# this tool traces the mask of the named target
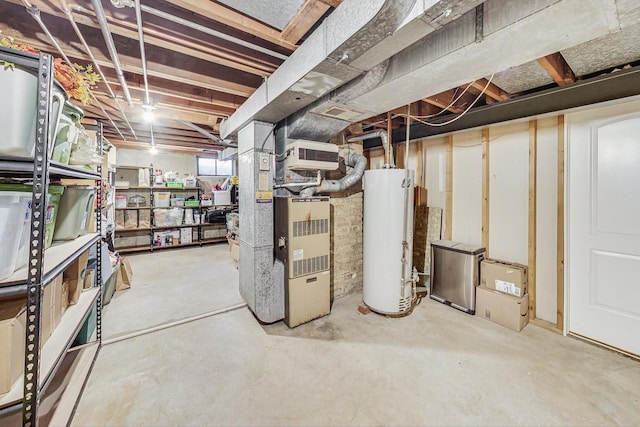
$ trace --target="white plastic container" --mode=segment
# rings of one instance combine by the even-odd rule
[[[171,196],[171,192],[155,192],[154,195],[154,206],[159,207],[170,207]]]
[[[36,121],[36,99],[37,79],[36,75],[19,67],[12,68],[6,67],[0,67],[0,86],[2,94],[2,101],[0,105],[0,130],[0,155],[5,156],[28,157],[33,158],[35,147]],[[58,127],[59,120],[66,97],[65,93],[58,83],[54,83],[52,91],[53,106],[50,121],[50,130],[49,157],[51,156]]]
[[[404,267],[402,262],[403,252],[403,229],[405,210],[405,169],[378,169],[365,171],[364,186],[363,249],[363,302],[374,311],[385,314],[396,314],[405,312],[411,307],[411,286],[402,283],[403,267],[407,281],[411,279],[413,238],[413,183],[411,182],[408,194],[407,227],[408,231],[407,240],[408,247],[405,253],[406,261]],[[413,181],[413,171],[410,171],[410,177]]]
[[[225,190],[221,191],[212,191],[213,206],[214,205],[219,206],[226,205],[230,205],[231,203],[230,192],[229,190]]]
[[[94,214],[93,204],[96,188],[91,186],[67,186],[61,198],[54,235],[54,240],[72,240],[87,233],[91,218],[90,215]]]
[[[20,192],[1,191],[0,197],[0,280],[6,279],[7,277],[11,276],[15,269],[17,257],[20,252],[24,253],[24,248],[19,247],[22,239],[24,246],[29,242],[23,238],[24,228],[30,226],[31,201],[32,193]]]
[[[115,198],[115,208],[119,208],[117,209],[123,208],[127,208],[127,196],[125,195],[116,195]]]

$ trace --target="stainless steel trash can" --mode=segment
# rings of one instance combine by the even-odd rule
[[[430,298],[453,307],[469,314],[475,314],[475,288],[479,285],[480,263],[484,258],[486,249],[483,247],[445,240],[432,242],[431,261],[431,291]]]

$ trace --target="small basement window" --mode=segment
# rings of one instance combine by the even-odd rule
[[[221,160],[208,157],[203,157],[197,156],[197,176],[229,176],[233,174],[232,160]]]

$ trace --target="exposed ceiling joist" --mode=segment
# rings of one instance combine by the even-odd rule
[[[291,50],[295,50],[297,46],[289,41],[283,39],[281,33],[277,30],[258,21],[248,17],[220,4],[207,0],[167,0],[166,2],[201,15],[246,33],[250,34]]]
[[[500,101],[509,99],[509,94],[505,91],[500,88],[495,84],[491,83],[487,86],[488,80],[483,78],[484,79],[479,79],[471,83],[471,86],[475,89],[481,91],[486,87],[485,94],[491,98],[496,101]]]
[[[212,147],[208,148],[194,147],[184,147],[178,146],[172,143],[168,144],[156,143],[156,149],[160,152],[168,152],[180,154],[203,155],[217,157],[217,152],[223,148],[221,147]],[[142,142],[124,141],[112,138],[108,140],[117,148],[142,150],[151,148],[148,143]],[[152,156],[149,160],[153,161]]]
[[[294,44],[298,43],[300,40],[327,11],[331,6],[327,3],[320,0],[306,0],[298,12],[295,16],[282,31],[282,36],[284,40]]]
[[[576,81],[576,76],[559,51],[555,53],[538,59],[538,62],[559,86],[571,83]]]

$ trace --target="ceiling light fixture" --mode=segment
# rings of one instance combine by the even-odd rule
[[[151,104],[144,104],[142,105],[143,111],[144,109],[143,116],[144,120],[150,123],[154,121],[154,116],[153,111],[155,110],[155,106]]]

